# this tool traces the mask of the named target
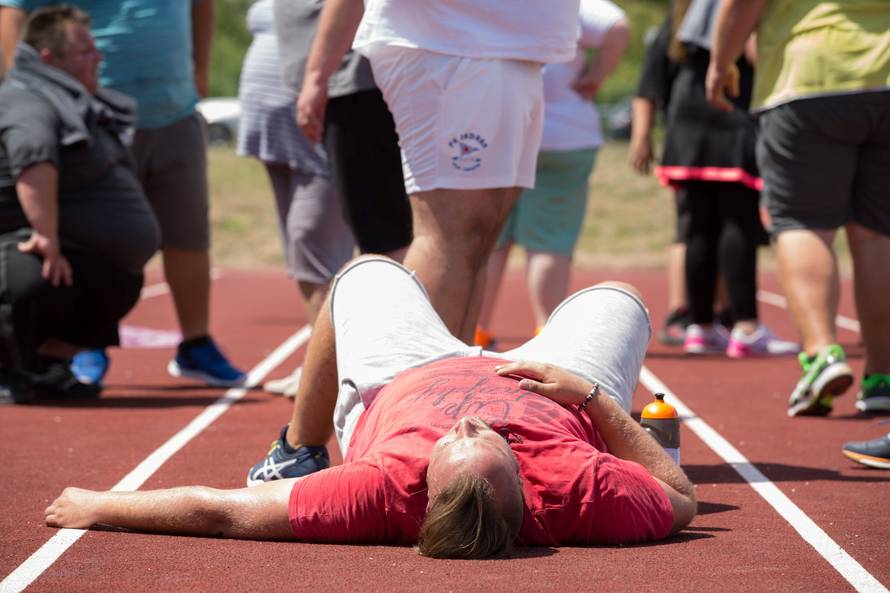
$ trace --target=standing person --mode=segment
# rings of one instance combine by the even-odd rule
[[[342,202],[343,215],[352,232],[360,252],[384,254],[398,261],[402,260],[411,241],[411,213],[403,179],[395,123],[375,82],[368,60],[357,53],[350,51],[337,60],[327,81],[328,102],[322,139],[333,183]],[[274,18],[284,83],[296,95],[302,87],[307,58],[317,29],[324,0],[309,0],[300,2],[274,0]]]
[[[118,344],[118,322],[137,302],[143,282],[142,269],[160,243],[160,230],[135,174],[125,141],[135,125],[135,104],[130,98],[98,86],[98,69],[101,58],[89,30],[90,19],[83,11],[65,5],[36,10],[26,21],[14,64],[0,88],[0,277],[0,403],[28,403],[41,396],[72,398],[97,396],[102,388],[78,382],[69,369],[71,356],[80,350]]]
[[[649,175],[656,158],[652,140],[652,133],[657,111],[666,115],[670,101],[670,87],[676,75],[677,64],[667,58],[667,50],[671,39],[672,21],[669,13],[646,49],[643,66],[636,93],[632,100],[632,128],[627,162],[641,175]],[[668,255],[668,314],[658,335],[659,342],[669,345],[682,345],[685,339],[685,331],[690,322],[685,285],[685,259],[689,220],[689,210],[683,193],[674,192],[675,216],[675,238]]]
[[[283,85],[274,18],[274,0],[258,0],[247,11],[247,26],[254,38],[244,58],[239,86],[240,115],[237,151],[239,155],[257,157],[264,165],[273,189],[283,249],[289,275],[296,281],[310,326],[314,322],[330,282],[336,272],[352,257],[355,245],[351,231],[344,221],[337,193],[331,181],[325,153],[321,146],[309,143],[296,125],[295,112],[296,95]],[[299,368],[283,379],[267,381],[263,387],[268,391],[293,397],[299,382]]]
[[[707,77],[708,100],[724,111],[731,107],[724,93],[730,86],[730,66],[740,53],[747,37],[756,27],[758,43],[758,74],[751,108],[758,116],[761,130],[757,154],[764,181],[764,201],[770,217],[778,255],[780,279],[803,344],[801,357],[802,376],[790,394],[788,415],[829,414],[833,398],[844,393],[853,382],[853,373],[837,340],[835,320],[841,286],[833,243],[837,228],[845,227],[854,266],[854,293],[865,349],[865,365],[856,407],[863,411],[890,411],[890,306],[886,297],[890,290],[890,279],[885,269],[890,257],[890,20],[888,3],[859,0],[826,3],[815,0],[727,0],[721,10],[714,39],[713,58]]]
[[[740,58],[736,66],[741,75],[739,97],[735,99],[733,111],[725,113],[710,106],[705,97],[704,82],[709,60],[709,31],[719,0],[693,0],[685,11],[675,9],[672,20],[677,26],[668,50],[670,55],[678,64],[676,77],[671,86],[664,154],[656,174],[664,184],[674,186],[689,209],[685,266],[686,272],[686,289],[691,322],[685,331],[684,350],[689,354],[723,353],[735,357],[796,353],[797,344],[780,340],[759,320],[756,296],[757,248],[765,239],[758,206],[760,182],[754,156],[756,132],[754,122],[747,110],[751,95],[753,69],[747,56]],[[725,280],[733,327],[730,335],[714,317],[714,303],[719,269]]]
[[[375,78],[396,121],[402,154],[405,185],[410,197],[414,236],[404,263],[416,272],[431,296],[432,303],[452,333],[467,342],[473,339],[484,288],[487,260],[503,224],[522,187],[533,187],[535,162],[543,121],[541,64],[571,60],[576,52],[579,0],[540,3],[461,0],[368,0],[328,0],[321,14],[318,31],[309,56],[298,105],[298,120],[308,139],[318,141],[323,135],[329,78],[350,46],[370,59]]]
[[[69,488],[45,510],[47,525],[82,528],[101,522],[134,529],[243,538],[378,544],[418,544],[419,553],[436,558],[482,558],[507,554],[518,541],[526,545],[612,544],[659,540],[686,527],[698,509],[695,489],[682,470],[627,412],[651,332],[648,316],[635,288],[617,283],[603,283],[574,294],[557,309],[540,335],[498,359],[479,356],[481,348],[468,346],[450,334],[412,272],[390,260],[366,256],[349,265],[334,281],[309,343],[298,403],[306,413],[295,423],[309,443],[325,443],[335,429],[345,459],[342,465],[325,469],[325,447],[303,447],[299,461],[283,459],[281,440],[253,478],[270,480],[247,489],[224,490],[196,487],[150,492],[94,492]],[[298,465],[303,478],[282,479],[281,473]]]
[[[100,71],[100,84],[136,98],[140,115],[132,149],[139,177],[162,231],[161,249],[166,280],[170,287],[183,339],[167,368],[170,375],[196,379],[215,386],[240,385],[247,377],[224,357],[209,334],[210,276],[208,196],[204,123],[195,109],[199,96],[206,96],[213,22],[213,0],[134,0],[126,3],[95,0],[79,0],[72,3],[91,15],[96,43],[105,58]],[[15,21],[34,8],[53,4],[54,0],[0,0],[0,21],[12,25],[3,29],[4,54],[11,59],[8,49],[18,37]],[[86,380],[101,381],[109,365],[105,351],[92,351],[88,357],[75,359],[74,372]]]
[[[585,217],[588,194],[588,183],[598,150],[603,141],[597,109],[593,100],[601,86],[620,60],[630,35],[625,13],[609,0],[580,0],[580,34],[575,57],[571,62],[546,65],[543,72],[545,113],[541,149],[538,155],[534,188],[522,192],[507,221],[489,260],[487,281],[480,319],[475,335],[475,344],[489,347],[491,340],[490,325],[511,246],[518,244],[525,248],[527,255],[527,279],[536,329],[542,328],[550,314],[568,293],[573,252]],[[590,59],[589,49],[596,49],[596,58]]]

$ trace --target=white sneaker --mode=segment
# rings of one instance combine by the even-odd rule
[[[283,378],[274,380],[267,381],[263,386],[264,390],[268,392],[282,395],[289,398],[295,397],[298,389],[302,372],[302,366],[295,369],[291,374]]]
[[[779,339],[766,325],[760,323],[755,331],[748,336],[738,329],[733,330],[726,351],[727,356],[734,358],[740,358],[762,356],[784,356],[796,354],[801,350],[798,343]]]
[[[718,323],[714,323],[710,328],[706,329],[698,324],[690,324],[686,330],[684,342],[684,351],[688,354],[711,354],[724,353],[729,343],[729,334],[725,328]]]

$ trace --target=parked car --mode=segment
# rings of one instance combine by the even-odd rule
[[[630,139],[631,135],[632,117],[632,97],[627,97],[611,105],[604,105],[600,107],[600,112],[603,123],[604,134],[607,139]]]
[[[212,146],[227,145],[233,144],[237,138],[238,124],[240,113],[240,104],[238,98],[217,97],[202,99],[197,105],[197,109],[207,123],[207,130],[208,144]]]

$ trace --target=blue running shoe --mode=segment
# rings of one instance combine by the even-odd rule
[[[287,425],[281,431],[279,438],[274,441],[266,457],[250,469],[246,480],[248,487],[274,480],[302,477],[327,468],[330,464],[327,449],[323,446],[302,446],[295,449],[286,441]]]
[[[168,365],[167,369],[169,374],[175,377],[180,377],[198,380],[212,386],[223,387],[242,386],[246,380],[246,374],[240,370],[231,365],[209,336],[205,336],[189,340],[180,344],[175,357]]]
[[[110,360],[104,348],[94,350],[85,350],[78,353],[73,357],[70,366],[71,371],[78,381],[82,383],[100,385],[110,366]]]

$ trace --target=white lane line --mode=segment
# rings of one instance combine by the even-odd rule
[[[676,408],[684,424],[688,427],[710,448],[729,465],[771,506],[846,580],[860,593],[890,593],[890,591],[840,546],[730,443],[682,402],[666,385],[644,366],[639,379],[645,387],[653,393],[660,392],[666,395],[666,400]]]
[[[225,394],[205,409],[186,426],[152,453],[113,487],[113,491],[131,491],[137,489],[177,452],[209,426],[249,391],[250,387],[258,385],[267,374],[279,365],[308,340],[311,331],[308,324],[290,337],[248,373],[247,386],[228,389]],[[88,530],[78,529],[60,529],[47,542],[0,582],[0,593],[20,593],[44,572]]]
[[[760,301],[780,308],[787,309],[787,299],[782,295],[761,289],[757,291],[757,297]],[[860,324],[857,320],[838,314],[835,319],[837,326],[857,333],[861,332]]]
[[[163,295],[170,292],[170,286],[165,282],[161,282],[148,286],[144,286],[140,294],[140,299],[147,299]],[[223,276],[223,272],[216,268],[212,268],[210,274],[211,280],[217,280]]]

